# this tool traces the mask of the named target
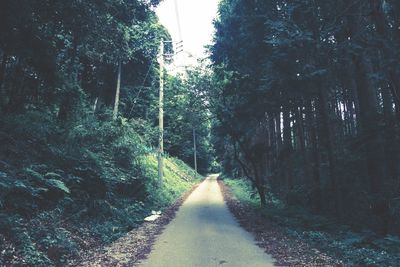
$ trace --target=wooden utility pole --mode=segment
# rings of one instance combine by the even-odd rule
[[[159,80],[160,78],[159,85],[159,141],[158,162],[158,171],[159,181],[162,186],[163,183],[163,133],[164,129],[163,114],[164,113],[163,108],[163,104],[164,92],[163,93],[164,85],[164,41],[162,38],[160,46],[160,75]]]
[[[118,71],[117,84],[115,98],[113,113],[113,118],[114,120],[117,119],[118,114],[118,110],[120,94],[121,75],[121,60],[119,60],[118,65]],[[97,102],[96,103],[97,105]]]
[[[193,140],[194,156],[194,164],[196,175],[197,177],[197,153],[196,138],[196,131],[194,127],[193,129]]]

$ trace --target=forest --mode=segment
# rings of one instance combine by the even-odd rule
[[[155,13],[160,0],[70,0],[1,0],[0,5],[0,266],[66,266],[69,261],[80,256],[81,251],[111,243],[142,224],[144,217],[169,206],[208,174],[217,172],[238,198],[252,204],[245,207],[267,215],[265,220],[273,220],[289,228],[289,232],[306,239],[302,234],[309,233],[311,239],[333,244],[328,250],[352,266],[395,266],[400,249],[400,2],[395,0],[263,0],[221,0],[214,23],[215,31],[212,44],[207,47],[209,58],[181,73],[160,72],[160,57],[164,57],[168,65],[173,59],[160,53],[160,43],[165,44],[165,55],[175,54],[172,38]],[[161,184],[157,172],[157,154],[159,150],[159,79],[164,80],[164,180]],[[344,240],[336,242],[324,237],[332,228]]]
[[[159,22],[154,10],[159,1],[124,0],[120,1],[6,0],[0,2],[0,266],[62,266],[71,257],[76,257],[82,249],[87,249],[97,244],[109,243],[142,223],[144,217],[171,204],[197,181],[194,172],[187,164],[193,165],[192,132],[197,132],[198,169],[201,174],[207,173],[214,159],[209,138],[211,127],[207,119],[208,113],[198,113],[204,103],[195,97],[199,92],[198,84],[206,84],[202,70],[190,70],[185,77],[165,74],[165,83],[168,88],[165,93],[165,160],[164,186],[160,187],[157,175],[158,123],[158,99],[159,69],[158,57],[161,40],[170,40],[170,34]],[[172,46],[166,43],[166,52],[172,53]],[[197,111],[189,112],[195,106]]]
[[[277,196],[287,204],[304,207],[315,213],[333,217],[343,222],[372,229],[384,235],[391,233],[400,233],[400,166],[399,162],[400,150],[399,142],[400,132],[400,2],[387,0],[349,1],[255,1],[225,0],[220,3],[219,18],[215,23],[216,33],[211,55],[217,84],[211,92],[212,107],[216,116],[214,145],[225,171],[232,176],[246,176],[258,192],[262,206]]]

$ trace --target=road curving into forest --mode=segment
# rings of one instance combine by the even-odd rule
[[[188,197],[177,213],[175,218],[158,238],[156,241],[152,251],[146,259],[138,266],[145,267],[174,267],[235,266],[264,267],[273,266],[274,260],[255,244],[255,240],[249,233],[242,229],[228,209],[225,203],[215,175],[211,175]]]

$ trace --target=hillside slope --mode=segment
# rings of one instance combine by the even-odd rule
[[[6,265],[52,266],[62,265],[68,258],[79,255],[80,251],[112,241],[140,225],[152,210],[161,210],[173,202],[196,182],[194,171],[180,160],[172,158],[165,159],[165,175],[164,186],[160,188],[157,176],[157,162],[151,148],[148,144],[143,126],[133,121],[117,121],[119,122],[92,120],[89,116],[78,125],[72,125],[62,128],[43,112],[31,112],[27,114],[3,117],[0,123],[0,218],[0,263]]]

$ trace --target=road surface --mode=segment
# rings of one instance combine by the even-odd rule
[[[147,260],[143,261],[139,266],[144,267],[206,267],[211,266],[264,267],[273,266],[274,260],[261,249],[255,245],[255,240],[249,233],[242,229],[228,209],[223,199],[223,197],[216,179],[217,175],[212,175],[205,180],[188,198],[177,213],[175,218],[167,227],[157,240]]]

